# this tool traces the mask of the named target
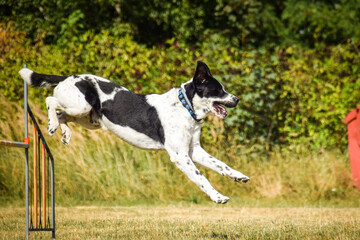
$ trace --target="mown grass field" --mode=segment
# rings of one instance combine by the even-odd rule
[[[227,205],[215,205],[183,174],[170,162],[166,152],[148,151],[140,150],[123,142],[110,133],[102,130],[88,131],[76,125],[71,125],[74,134],[70,146],[63,146],[60,142],[61,133],[57,132],[54,137],[45,136],[55,157],[56,221],[56,239],[255,239],[360,239],[360,191],[353,187],[347,152],[329,149],[318,151],[311,151],[305,146],[290,146],[286,148],[275,148],[271,151],[264,153],[253,147],[229,144],[221,145],[224,135],[210,129],[202,134],[211,140],[204,146],[211,154],[251,177],[251,181],[245,184],[239,184],[204,168],[199,168],[218,191],[232,198]],[[22,149],[0,148],[0,239],[25,239],[25,210],[22,206],[24,201],[24,163]],[[0,97],[0,138],[19,140],[23,138],[23,118],[21,105],[14,103],[8,103]],[[38,105],[31,103],[32,108],[39,121],[42,132],[46,132],[47,112]],[[32,233],[29,239],[50,239],[51,233]],[[222,122],[213,119],[215,128],[222,129]]]
[[[232,207],[216,205],[212,206],[202,206],[192,205],[184,206],[177,205],[173,206],[141,206],[119,207],[58,207],[56,213],[56,239],[189,239],[342,239],[360,239],[360,210],[355,208],[264,208]],[[24,225],[24,208],[0,208],[0,239],[23,239],[25,234]],[[30,239],[50,239],[52,233],[48,232],[35,233],[30,232]]]

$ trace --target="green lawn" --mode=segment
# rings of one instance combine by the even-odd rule
[[[101,207],[58,207],[56,213],[56,239],[75,239],[212,239],[360,239],[360,210],[356,208],[267,208],[232,207],[215,205],[211,207],[193,205],[191,206],[163,206]],[[0,238],[5,239],[23,239],[25,234],[24,213],[24,208],[0,208]],[[50,232],[42,232],[38,233],[30,232],[30,239],[48,239],[52,236]]]

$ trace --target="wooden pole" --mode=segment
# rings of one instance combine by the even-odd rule
[[[45,147],[42,143],[42,197],[43,207],[42,211],[43,225],[44,229],[46,226],[46,172],[45,155]]]
[[[38,197],[37,189],[38,191],[37,180],[37,130],[35,124],[33,124],[33,135],[34,139],[33,150],[33,161],[34,159],[33,167],[34,185],[33,187],[34,189],[34,227],[37,228],[37,222],[38,224],[37,217],[37,212],[38,208],[37,204],[38,202],[37,195]]]

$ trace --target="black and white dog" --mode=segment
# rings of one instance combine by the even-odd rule
[[[109,130],[132,145],[146,149],[165,149],[170,156],[170,160],[192,181],[216,203],[227,203],[229,198],[221,194],[213,188],[209,182],[200,172],[193,162],[198,163],[238,182],[246,182],[250,179],[240,172],[231,168],[224,163],[210,155],[202,148],[200,142],[201,120],[211,113],[223,119],[227,116],[227,111],[223,106],[231,108],[235,107],[240,99],[226,92],[223,86],[212,76],[208,67],[205,63],[198,61],[194,77],[189,81],[182,84],[180,88],[175,88],[161,95],[155,94],[145,95],[137,94],[104,78],[88,74],[68,76],[59,76],[39,74],[27,68],[20,69],[19,74],[28,84],[37,87],[55,87],[53,96],[45,98],[48,111],[48,133],[52,136],[60,125],[62,135],[62,142],[68,145],[71,137],[71,131],[66,122],[76,122],[90,129],[104,128]]]

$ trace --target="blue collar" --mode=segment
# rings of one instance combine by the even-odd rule
[[[188,99],[186,95],[186,94],[185,90],[181,89],[179,89],[178,96],[180,101],[183,105],[188,111],[193,118],[196,122],[200,122],[201,120],[202,119],[197,119],[197,117],[193,108],[190,101]]]

